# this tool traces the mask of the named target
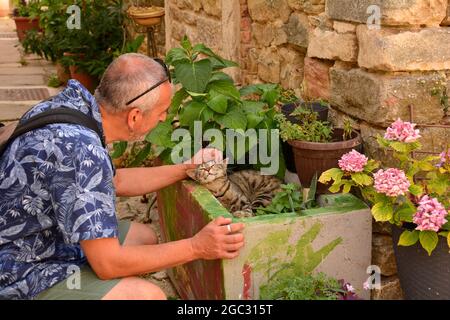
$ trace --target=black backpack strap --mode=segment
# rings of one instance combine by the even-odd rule
[[[83,126],[96,132],[100,139],[104,148],[106,148],[106,145],[104,137],[97,123],[93,118],[88,116],[80,111],[64,107],[53,109],[51,109],[38,114],[26,120],[21,120],[13,133],[7,142],[0,149],[0,157],[7,147],[13,140],[27,132],[40,128],[50,124],[54,124],[65,123],[79,125]]]

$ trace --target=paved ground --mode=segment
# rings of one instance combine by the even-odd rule
[[[19,119],[28,109],[41,100],[31,100],[23,95],[24,98],[9,99],[1,100],[11,95],[11,89],[17,90],[18,89],[41,89],[48,90],[48,96],[53,95],[59,91],[58,89],[50,88],[46,85],[50,76],[55,73],[55,69],[54,65],[34,55],[26,55],[21,52],[21,48],[15,32],[15,26],[13,21],[7,18],[0,18],[0,122],[6,122]],[[156,205],[151,206],[153,195],[149,195],[150,200],[149,203],[143,203],[141,198],[118,198],[117,203],[118,219],[127,219],[138,222],[150,224],[160,236],[160,228],[159,226]],[[169,298],[179,298],[164,270],[144,277],[154,283],[161,287]]]

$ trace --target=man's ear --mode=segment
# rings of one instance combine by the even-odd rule
[[[197,170],[195,169],[187,169],[186,172],[189,177],[194,180],[197,180]]]
[[[228,166],[229,160],[229,158],[225,158],[224,160],[223,158],[222,164],[225,164],[223,165]]]
[[[135,129],[136,125],[142,118],[142,111],[138,108],[132,108],[128,113],[127,119],[127,123],[130,129],[131,130],[133,131]]]

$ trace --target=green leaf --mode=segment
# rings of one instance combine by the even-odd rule
[[[410,150],[408,144],[401,142],[396,141],[394,142],[390,142],[390,146],[396,151],[402,153],[406,153]]]
[[[419,236],[420,242],[423,248],[427,251],[429,256],[430,256],[433,251],[436,247],[438,243],[438,236],[436,232],[430,231],[422,231]]]
[[[242,103],[243,108],[246,113],[258,114],[264,111],[264,107],[267,105],[265,103],[257,101],[245,100],[243,100]]]
[[[401,222],[413,222],[413,215],[415,214],[416,210],[416,208],[412,205],[404,204],[400,209],[396,211],[396,213],[398,217]]]
[[[189,62],[189,56],[188,58],[187,53],[184,49],[180,48],[172,48],[168,53],[165,60],[168,65],[172,65],[173,66],[178,63],[183,62]]]
[[[344,186],[342,191],[345,195],[345,193],[349,193],[351,189],[351,188],[353,185],[352,183],[347,181],[343,181],[343,184]]]
[[[400,246],[411,246],[415,244],[419,240],[419,236],[420,232],[416,230],[413,231],[405,230],[400,236],[398,244]]]
[[[183,88],[182,88],[175,93],[172,99],[171,106],[170,104],[169,111],[169,115],[173,116],[177,114],[179,108],[182,103],[189,95],[185,89]]]
[[[152,145],[149,143],[147,143],[139,152],[129,166],[130,167],[137,167],[139,166],[147,159],[151,152]]]
[[[428,183],[428,189],[433,193],[435,193],[439,195],[444,195],[447,191],[450,185],[450,181],[448,179],[445,175],[436,175],[434,179],[431,179]]]
[[[175,74],[177,79],[186,89],[188,91],[199,93],[204,93],[212,73],[212,68],[211,63],[208,59],[204,59],[193,63],[185,63],[185,62],[177,64],[175,68]]]
[[[435,168],[435,166],[431,163],[425,160],[418,162],[418,167],[419,165],[420,170],[427,171],[433,171]]]
[[[193,97],[206,97],[207,95],[207,93],[199,93],[188,91],[187,92],[188,94]]]
[[[417,185],[414,184],[409,187],[409,192],[415,196],[419,196],[419,195],[423,194],[423,187],[418,185]]]
[[[221,58],[215,57],[209,57],[208,59],[211,61],[213,70],[220,70],[231,67],[240,67],[238,66],[240,65],[235,62]]]
[[[371,172],[378,168],[379,168],[379,163],[376,161],[372,159],[370,160],[369,160],[365,167],[365,172]]]
[[[233,84],[234,82],[232,78],[227,74],[223,72],[219,72],[218,71],[214,72],[209,82],[217,81],[220,80],[227,81]]]
[[[372,185],[373,181],[373,180],[369,175],[359,172],[355,173],[352,173],[351,176],[352,180],[361,186],[368,186]]]
[[[183,48],[187,51],[191,51],[192,49],[192,45],[188,37],[185,35],[181,41],[181,44]]]
[[[217,122],[226,128],[235,129],[239,129],[246,130],[247,126],[247,119],[245,115],[242,110],[236,108],[224,115],[221,115],[217,117]]]
[[[167,148],[171,148],[175,146],[175,142],[171,141],[171,137],[173,130],[171,123],[166,121],[167,122],[162,122],[158,124],[158,126],[153,129],[146,137],[146,141],[147,141],[158,146],[166,147]]]
[[[377,222],[382,222],[391,220],[393,217],[393,208],[392,203],[388,202],[377,202],[372,208],[372,213],[374,217]]]
[[[340,192],[341,188],[343,184],[342,182],[338,183],[333,183],[333,184],[329,189],[329,191],[333,193],[336,193]]]
[[[247,96],[253,94],[258,94],[258,95],[262,94],[261,88],[260,90],[256,85],[249,85],[242,87],[239,91],[241,96]]]
[[[222,94],[217,94],[216,96],[209,101],[208,100],[207,104],[210,108],[216,112],[221,114],[225,114],[227,112],[228,104],[228,98]]]
[[[127,148],[128,144],[126,141],[120,141],[122,142],[117,142],[113,144],[114,151],[113,152],[111,155],[111,158],[114,159],[120,158],[125,152]]]
[[[187,105],[182,108],[182,112],[181,112],[179,120],[180,120],[180,125],[186,127],[193,128],[194,122],[197,121],[201,121],[201,117],[204,110],[208,108],[209,107],[205,104],[201,102],[195,101],[190,101]]]
[[[447,236],[447,243],[450,248],[450,231],[449,234]]]
[[[318,181],[324,184],[325,184],[333,179],[335,182],[336,180],[340,181],[344,173],[341,169],[337,168],[332,168],[322,173]]]
[[[264,117],[256,114],[251,113],[247,113],[246,115],[248,124],[247,128],[252,129],[257,127],[264,119]]]
[[[224,95],[232,98],[236,100],[240,101],[240,96],[239,92],[233,84],[227,81],[223,80],[219,80],[211,82],[207,85],[209,90],[213,90]]]

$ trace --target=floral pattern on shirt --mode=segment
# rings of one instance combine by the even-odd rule
[[[101,238],[112,238],[118,236],[117,220],[115,214],[115,192],[113,186],[113,168],[107,151],[102,146],[101,140],[95,132],[82,126],[70,124],[52,124],[24,134],[10,144],[0,159],[0,299],[31,299],[44,290],[69,277],[74,265],[79,267],[87,262],[80,245],[79,241]],[[93,96],[75,80],[70,80],[66,89],[59,94],[33,107],[22,119],[26,119],[43,111],[63,106],[79,110],[95,119],[101,129],[102,127],[99,108]]]

